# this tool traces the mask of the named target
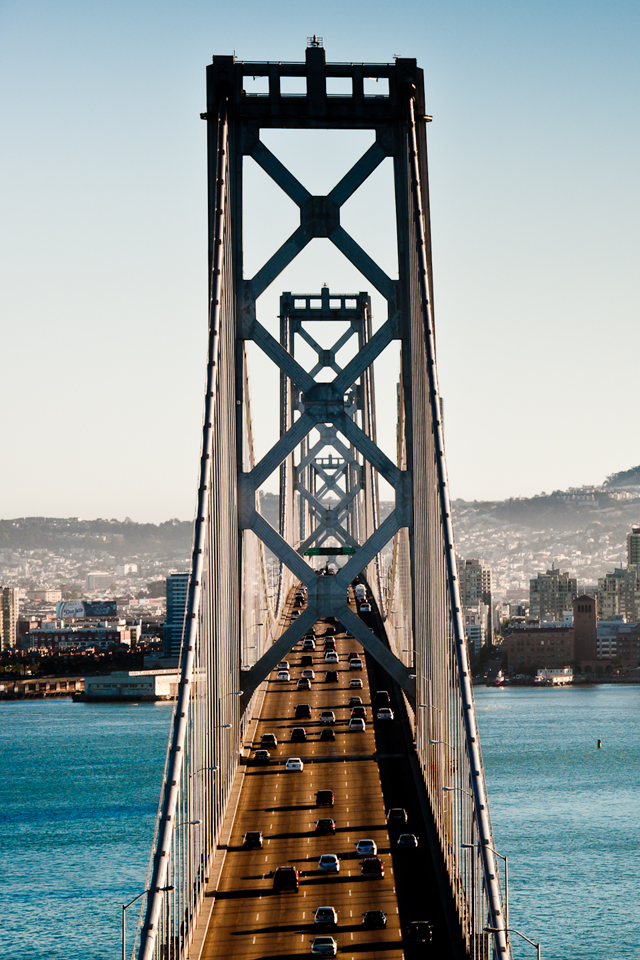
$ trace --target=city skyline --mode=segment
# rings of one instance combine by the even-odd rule
[[[640,460],[630,445],[635,411],[623,402],[612,411],[606,385],[620,366],[620,346],[633,355],[640,341],[635,311],[634,265],[638,254],[637,117],[637,7],[620,1],[601,8],[570,3],[514,8],[502,3],[407,3],[398,8],[334,3],[246,5],[238,12],[218,3],[166,4],[161,11],[140,0],[103,9],[74,2],[4,6],[0,11],[3,87],[2,116],[8,150],[4,151],[3,348],[9,358],[0,387],[4,412],[2,516],[131,516],[140,521],[192,516],[195,497],[206,339],[206,151],[204,123],[204,70],[213,53],[233,53],[244,59],[303,59],[306,35],[323,35],[329,60],[392,60],[394,55],[416,57],[425,74],[428,108],[435,118],[428,131],[439,363],[452,494],[466,500],[495,499],[593,483]],[[320,155],[311,137],[295,148],[284,138],[291,168],[310,188],[328,190],[358,147],[357,141]],[[363,279],[325,252],[320,241],[284,280],[294,290],[324,282],[346,291],[367,289]],[[249,170],[248,189],[255,191],[256,219],[246,257],[259,259],[286,230],[289,214],[270,215],[276,199]],[[349,228],[384,263],[393,262],[393,246],[385,238],[388,209],[352,206]],[[258,365],[253,392],[258,434],[269,425],[272,379]],[[393,410],[396,370],[393,363],[378,373],[379,405]],[[393,416],[380,418],[380,443],[393,448]],[[599,442],[580,445],[573,437],[587,422]],[[281,289],[274,286],[264,301],[272,320]]]

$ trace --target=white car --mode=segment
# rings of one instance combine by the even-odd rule
[[[339,658],[337,652],[333,651],[327,651],[324,656],[325,663],[339,663]]]
[[[335,957],[337,953],[337,942],[332,936],[318,936],[313,939],[311,946],[311,954],[321,956],[328,956]]]
[[[349,723],[349,730],[353,732],[365,732],[366,727],[364,719],[358,718],[352,718]]]
[[[292,757],[287,759],[285,767],[285,771],[303,771],[304,766],[302,760],[298,757]]]
[[[334,872],[338,873],[340,870],[340,865],[339,858],[333,854],[322,854],[318,863],[319,870],[325,872]]]
[[[358,678],[354,678],[349,681],[349,688],[354,689],[363,689],[363,683],[362,679]]]
[[[319,719],[321,723],[326,724],[331,724],[335,723],[335,715],[333,711],[329,710],[321,711]]]
[[[312,680],[316,677],[313,669],[307,668],[302,670],[301,678]]]
[[[288,661],[284,660],[278,663],[276,669],[279,670],[287,670],[287,672],[290,668],[290,665]]]
[[[356,842],[356,852],[357,856],[370,857],[377,855],[377,844],[371,839],[366,839]]]
[[[371,607],[369,603],[364,602],[360,604],[359,611],[361,613],[371,613]]]
[[[337,912],[332,906],[321,906],[316,909],[314,917],[314,923],[323,926],[336,926],[338,921]]]
[[[286,670],[282,670],[278,672],[276,679],[278,681],[290,681],[290,672]]]
[[[362,660],[359,658],[354,658],[350,661],[349,666],[350,670],[362,670],[363,668]]]
[[[378,710],[377,715],[377,719],[382,720],[394,720],[394,714],[392,709],[388,707],[383,707]]]

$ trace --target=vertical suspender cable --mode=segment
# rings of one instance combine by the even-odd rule
[[[207,504],[211,483],[213,439],[213,421],[218,371],[217,365],[222,297],[222,275],[227,187],[226,181],[228,128],[226,99],[222,98],[218,115],[217,169],[216,174],[216,203],[210,295],[208,360],[201,460],[194,539],[177,703],[169,753],[162,808],[145,920],[141,933],[139,960],[152,960],[163,901],[163,889],[166,885],[170,850],[175,826],[181,770],[184,758],[201,592],[201,588],[208,524]]]
[[[419,165],[414,102],[414,97],[409,96],[410,158],[415,225],[417,233],[417,247],[422,315],[424,319],[430,401],[435,445],[436,466],[445,545],[445,555],[450,598],[467,748],[471,767],[471,779],[484,878],[491,926],[494,930],[495,953],[498,957],[507,956],[509,952],[501,901],[499,884],[492,859],[492,834],[488,811],[468,658],[462,616],[444,448],[443,429],[435,357],[435,339],[430,303],[426,238]]]

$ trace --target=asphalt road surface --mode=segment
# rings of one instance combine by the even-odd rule
[[[203,954],[203,960],[232,957],[289,960],[310,955],[311,942],[316,935],[330,934],[337,939],[339,956],[356,960],[399,960],[404,957],[394,871],[375,744],[368,673],[349,669],[348,651],[362,651],[359,643],[339,632],[335,638],[340,659],[338,665],[325,664],[322,636],[329,625],[320,621],[316,625],[317,646],[312,655],[315,675],[310,692],[295,689],[301,673],[302,642],[298,644],[287,658],[291,666],[291,681],[282,683],[272,672],[253,746],[259,749],[262,733],[274,733],[279,741],[267,766],[249,762]],[[361,839],[374,839],[386,868],[384,879],[362,878],[354,844]],[[274,893],[272,873],[278,866],[295,866],[301,875],[298,893]],[[360,695],[366,708],[366,731],[349,732],[351,709],[347,703],[351,695]],[[320,906],[334,906],[339,918],[335,931],[314,925],[315,909]],[[320,710],[334,710],[336,741],[320,741]],[[371,908],[386,912],[387,929],[364,928],[362,914]],[[323,853],[334,853],[340,858],[340,873],[331,875],[318,871],[318,859]],[[244,833],[260,829],[264,838],[263,849],[242,849]],[[318,817],[333,817],[336,825],[335,835],[318,835],[314,829]],[[333,789],[335,807],[315,807],[316,790]],[[310,703],[312,720],[294,720],[297,703]],[[288,757],[301,757],[305,767],[301,772],[286,772],[285,764]],[[290,743],[292,727],[305,726],[307,742]],[[325,668],[338,670],[339,683],[325,683]],[[360,676],[364,689],[349,689],[349,680]]]

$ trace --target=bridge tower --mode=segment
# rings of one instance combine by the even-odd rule
[[[417,754],[467,956],[479,959],[510,956],[490,820],[460,602],[435,355],[424,89],[422,72],[414,60],[398,58],[391,64],[327,63],[321,43],[313,37],[302,63],[244,62],[217,55],[207,71],[210,220],[210,316],[204,422],[189,593],[182,646],[180,688],[173,721],[138,958],[187,958],[232,789],[245,727],[255,707],[257,689],[274,666],[319,617],[336,616],[401,687],[414,720]],[[371,131],[372,144],[327,195],[312,195],[268,147],[260,133],[272,129]],[[337,293],[319,283],[315,291],[281,295],[279,338],[258,319],[257,301],[314,238],[327,238],[386,302],[386,314],[377,328],[372,323],[369,293]],[[299,226],[252,276],[245,276],[243,252],[243,163],[250,156],[299,209]],[[341,225],[341,209],[373,172],[388,158],[393,167],[398,277],[390,277]],[[277,366],[280,379],[280,429],[278,438],[258,461],[255,456],[247,357],[249,342]],[[395,462],[377,444],[373,366],[394,343],[400,354]],[[365,577],[386,627],[386,640],[378,638],[346,604],[347,589],[356,577]],[[307,586],[307,606],[301,616],[280,632],[280,614],[291,587],[300,580]],[[279,476],[279,520],[272,525],[262,512],[261,489],[271,475]],[[329,348],[319,345],[309,332],[308,323],[341,324],[343,331]],[[382,477],[393,491],[394,507],[382,521],[377,485]],[[300,338],[318,357],[308,370],[295,350]],[[270,585],[265,548],[279,561],[277,590]],[[304,83],[304,95],[287,95],[283,81],[293,77]],[[264,77],[267,93],[248,93],[245,80]],[[348,83],[351,92],[332,96],[328,88],[336,77]],[[353,338],[357,349],[345,364],[337,354]],[[367,95],[369,80],[385,83],[385,95]],[[320,556],[335,562],[334,576],[322,575]],[[392,563],[383,577],[382,550],[391,549]]]

